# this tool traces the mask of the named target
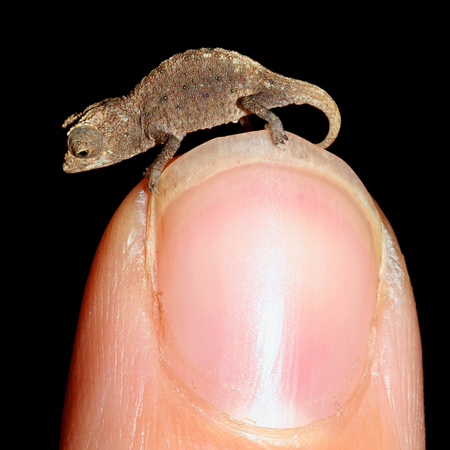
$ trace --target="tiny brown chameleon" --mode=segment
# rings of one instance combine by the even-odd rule
[[[272,72],[253,60],[236,52],[222,49],[201,48],[175,55],[162,63],[140,82],[128,96],[106,99],[90,106],[81,113],[75,114],[65,120],[63,128],[72,125],[68,132],[67,151],[63,168],[66,173],[80,172],[111,165],[146,151],[158,144],[165,145],[151,166],[147,168],[144,174],[149,180],[149,190],[154,193],[163,168],[173,157],[187,133],[231,122],[236,122],[250,114],[255,114],[266,121],[275,145],[279,146],[287,140],[281,121],[270,109],[291,104],[309,104],[323,111],[329,120],[329,130],[325,139],[318,145],[326,149],[335,139],[340,129],[341,117],[337,106],[331,97],[322,89],[312,84],[280,75]]]

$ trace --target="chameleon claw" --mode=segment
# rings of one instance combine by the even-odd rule
[[[269,130],[271,132],[271,136],[274,143],[278,148],[280,145],[284,145],[288,139],[288,138],[284,130],[285,129],[273,129],[269,124],[265,124],[265,129]]]
[[[149,180],[148,185],[149,192],[152,194],[159,194],[159,191],[157,189],[157,182],[155,182],[151,180]]]

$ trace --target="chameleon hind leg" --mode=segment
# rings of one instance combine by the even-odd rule
[[[278,146],[285,143],[288,139],[281,121],[278,116],[261,104],[261,93],[240,98],[238,101],[238,105],[242,107],[249,112],[254,114],[267,122],[269,130],[270,130],[274,144]]]

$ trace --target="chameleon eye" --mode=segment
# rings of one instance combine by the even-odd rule
[[[69,150],[75,157],[80,158],[94,157],[100,154],[102,149],[102,138],[100,134],[96,130],[86,127],[78,128],[71,132],[68,139],[68,146]]]

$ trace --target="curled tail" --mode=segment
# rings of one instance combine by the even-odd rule
[[[319,87],[310,83],[290,78],[285,78],[281,95],[284,99],[286,104],[295,104],[297,105],[308,104],[322,111],[327,116],[329,123],[329,130],[327,135],[324,140],[317,145],[323,148],[329,147],[335,140],[339,132],[341,124],[341,116],[337,105],[328,93]]]
[[[319,109],[327,116],[329,123],[329,130],[327,135],[323,141],[317,144],[319,147],[326,148],[332,144],[338,135],[341,125],[341,116],[337,105],[328,93],[316,85],[301,81],[302,88],[299,95],[295,95],[295,100],[299,99],[301,103],[293,102],[296,104],[309,104]]]

